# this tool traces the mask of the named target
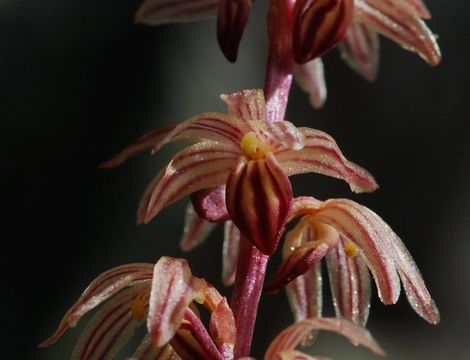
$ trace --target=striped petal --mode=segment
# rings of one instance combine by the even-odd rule
[[[385,355],[385,353],[373,338],[367,330],[362,327],[340,318],[311,318],[295,323],[282,331],[273,341],[269,347],[265,355],[265,360],[274,360],[278,354],[295,349],[307,334],[314,330],[326,330],[338,333],[348,338],[352,343],[361,345],[378,355]]]
[[[413,8],[420,17],[424,19],[430,19],[431,15],[428,9],[422,0],[404,0],[409,6]]]
[[[231,62],[236,61],[239,46],[250,12],[253,0],[219,0],[218,12],[217,35],[219,45],[226,58]]]
[[[153,264],[136,263],[117,267],[105,272],[95,279],[87,288],[78,300],[68,311],[63,318],[54,334],[40,345],[42,347],[47,347],[55,343],[70,327],[74,327],[78,322],[82,316],[128,286],[132,286],[144,280],[151,279]]]
[[[371,285],[370,274],[367,266],[360,253],[348,257],[345,247],[348,242],[342,239],[335,248],[332,248],[326,257],[327,262],[329,279],[335,311],[337,317],[344,317],[353,322],[359,325],[365,326],[369,313],[371,293]]]
[[[224,226],[224,237],[222,259],[222,281],[225,286],[230,286],[234,284],[237,266],[240,238],[240,232],[236,226],[234,225],[232,221],[227,221]]]
[[[298,150],[303,148],[304,144],[304,136],[295,125],[287,121],[278,121],[266,123],[252,121],[250,124],[255,133],[262,142],[269,145],[274,153],[284,150]]]
[[[378,34],[367,26],[363,24],[353,21],[344,39],[340,44],[339,49],[343,60],[354,70],[367,80],[372,82],[376,79],[379,63],[379,54],[380,46]]]
[[[129,146],[116,155],[110,159],[101,164],[100,167],[105,168],[111,168],[119,166],[130,158],[143,152],[151,149],[155,146],[159,144],[175,129],[175,125],[171,125],[151,132],[147,134],[142,137],[136,142],[130,146]]]
[[[319,203],[315,198],[311,203],[308,198],[302,198],[295,201],[293,207],[293,213],[307,211],[314,217],[315,221],[321,222],[329,225],[333,227],[342,235],[356,244],[363,253],[369,268],[373,273],[381,300],[386,304],[392,304],[396,302],[400,293],[400,284],[395,263],[389,254],[393,254],[393,249],[391,243],[392,234],[388,233],[388,226],[374,213],[370,210],[352,201],[345,199],[334,199]],[[297,212],[299,207],[303,207],[303,211]]]
[[[184,229],[182,238],[180,244],[181,249],[185,252],[189,251],[193,249],[205,241],[215,227],[215,224],[207,221],[199,217],[194,210],[192,205],[193,204],[189,203],[186,208],[185,221]]]
[[[72,360],[112,360],[127,343],[134,334],[135,330],[143,323],[141,320],[136,320],[131,310],[131,305],[143,292],[148,290],[150,280],[145,282],[123,290],[109,301],[96,313],[81,335],[71,357]]]
[[[321,56],[338,44],[343,39],[350,24],[353,18],[354,4],[354,0],[297,0],[295,6],[295,15],[293,37],[293,46],[294,56],[297,63],[302,64]]]
[[[412,7],[411,7],[403,0],[358,0],[356,2],[355,19],[365,25],[389,38],[399,44],[406,49],[415,52],[431,65],[437,65],[441,60],[441,54],[434,35],[420,18]]]
[[[341,152],[333,138],[326,134],[318,130],[307,128],[299,128],[305,137],[305,144],[303,149],[295,151],[291,150],[283,151],[276,153],[276,158],[281,166],[288,175],[292,175],[311,172],[319,173],[346,181],[354,192],[371,192],[378,188],[374,178],[364,169],[346,159]]]
[[[143,340],[129,360],[179,360],[181,359],[172,347],[168,344],[163,347],[158,347],[154,346],[148,334],[147,334]]]
[[[226,194],[227,208],[233,222],[244,235],[262,252],[267,255],[271,255],[276,249],[284,228],[290,209],[292,201],[292,188],[288,178],[272,154],[268,152],[266,160],[253,160],[246,162],[241,162],[230,175],[227,181],[227,190]]]
[[[153,146],[152,150],[153,154],[166,144],[174,141],[183,140],[190,140],[195,142],[204,141],[213,141],[223,143],[226,147],[230,147],[234,149],[239,149],[240,142],[246,132],[251,129],[242,121],[237,119],[232,116],[220,113],[204,113],[195,116],[183,122],[174,128],[170,134],[161,141]]]
[[[284,259],[276,273],[275,273],[266,286],[265,289],[268,293],[274,293],[278,291],[297,277],[304,274],[309,270],[317,265],[326,254],[329,248],[327,244],[323,243],[317,244],[313,242],[309,242],[297,248],[285,259]]]
[[[218,0],[146,0],[139,8],[136,13],[135,18],[135,22],[151,25],[158,25],[166,23],[182,22],[193,21],[215,16],[217,13]]]
[[[254,90],[244,90],[231,94],[222,94],[221,98],[227,105],[228,109],[228,113],[245,122],[252,121],[266,122],[266,105],[263,90],[256,89]]]
[[[325,82],[323,62],[322,62],[321,58],[317,58],[302,65],[296,65],[294,68],[294,72],[296,79],[302,90],[308,94],[310,102],[314,109],[318,109],[322,107],[326,101],[327,93],[326,82]]]
[[[431,324],[437,324],[440,320],[439,312],[425,285],[424,281],[418,268],[410,254],[401,240],[396,235],[391,238],[393,251],[394,249],[393,255],[406,295],[411,306],[418,314]],[[391,229],[388,230],[394,235]]]
[[[225,201],[225,186],[216,186],[218,187],[209,188],[201,190],[191,194],[191,199],[192,205],[195,211],[201,218],[206,220],[210,222],[217,223],[223,222],[229,220],[229,216],[226,208]]]
[[[224,184],[229,174],[236,165],[239,154],[231,148],[221,144],[207,141],[202,143],[196,144],[179,152],[167,166],[167,167],[158,174],[149,186],[141,201],[138,214],[138,222],[148,223],[164,207],[196,191]]]
[[[186,260],[163,257],[155,265],[149,304],[149,311],[147,321],[147,327],[153,343],[157,346],[162,346],[169,342],[179,328],[183,320],[183,317],[188,307],[193,300],[201,297],[205,287],[205,281],[192,275]]]

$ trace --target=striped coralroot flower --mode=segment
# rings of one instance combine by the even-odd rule
[[[333,138],[318,130],[307,128],[296,128],[292,123],[280,120],[271,123],[266,120],[266,105],[262,90],[245,90],[229,95],[221,95],[228,107],[228,114],[216,113],[204,113],[191,118],[174,127],[170,127],[151,133],[103,164],[103,167],[114,167],[139,152],[150,149],[155,153],[167,143],[183,139],[192,140],[195,144],[177,153],[172,160],[152,181],[142,199],[138,213],[138,223],[147,223],[165,207],[186,196],[202,190],[227,185],[225,196],[227,209],[231,219],[243,234],[263,253],[270,254],[275,250],[286,221],[292,200],[292,192],[288,176],[304,173],[314,172],[345,180],[355,192],[372,191],[378,188],[374,178],[365,170],[344,158]]]
[[[326,260],[336,316],[345,318],[360,325],[365,325],[370,307],[371,283],[368,267],[373,274],[381,301],[386,304],[394,304],[398,300],[401,280],[410,304],[417,313],[431,324],[437,324],[439,320],[439,312],[425,285],[419,270],[402,241],[379,216],[369,209],[347,199],[331,199],[323,202],[310,197],[301,197],[294,200],[291,219],[301,217],[300,221],[287,235],[283,253],[284,259],[279,270],[267,286],[267,290],[275,292],[285,285],[292,310],[297,321],[314,316],[321,316],[322,296],[320,260],[325,256]]]
[[[101,306],[83,332],[73,351],[72,360],[113,359],[130,341],[138,327],[147,322],[147,334],[131,358],[135,360],[174,360],[182,358],[223,359],[232,359],[236,333],[234,317],[226,299],[204,280],[192,275],[186,260],[163,257],[155,264],[131,264],[117,267],[102,274],[92,282],[79,299],[65,315],[55,333],[39,346],[47,347],[55,343],[70,327],[74,327],[83,315],[96,307]],[[204,327],[194,303],[202,304],[211,314],[209,331]]]

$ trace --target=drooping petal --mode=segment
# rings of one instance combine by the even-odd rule
[[[362,327],[341,318],[310,318],[299,322],[295,323],[282,331],[273,341],[269,347],[265,355],[265,360],[272,360],[276,359],[277,354],[294,349],[303,339],[308,334],[313,330],[326,330],[336,332],[348,338],[352,343],[361,345],[378,355],[385,355],[385,353],[367,330]]]
[[[324,243],[316,244],[311,242],[303,245],[295,249],[282,263],[277,271],[269,281],[265,288],[268,293],[275,293],[298,276],[304,274],[320,262],[327,252],[330,247]]]
[[[228,113],[245,122],[254,121],[258,121],[264,123],[266,122],[266,105],[263,90],[257,89],[251,90],[244,90],[231,94],[222,94],[221,98],[227,105],[228,109]]]
[[[332,248],[326,257],[327,262],[329,279],[335,311],[337,317],[344,317],[353,322],[359,325],[365,326],[369,314],[371,291],[371,283],[369,271],[366,264],[363,259],[361,254],[355,254],[352,256],[348,256],[345,250],[345,246],[349,240],[342,239],[335,248]]]
[[[346,238],[352,241],[363,251],[364,257],[369,268],[373,273],[381,300],[386,304],[392,304],[396,302],[400,293],[400,284],[394,260],[390,255],[393,254],[390,235],[387,231],[388,227],[377,215],[367,208],[347,199],[333,199],[323,202],[310,198],[311,202],[309,204],[309,198],[304,197],[295,201],[294,202],[292,213],[303,214],[307,211],[317,221],[327,224],[333,227]]]
[[[217,223],[223,222],[229,220],[229,216],[226,208],[225,201],[225,186],[216,186],[218,187],[204,189],[191,194],[191,201],[194,209],[197,214],[202,218],[210,222]]]
[[[378,34],[367,26],[358,22],[353,21],[344,39],[340,44],[339,49],[343,60],[354,70],[367,80],[372,82],[376,79],[379,63],[380,44]]]
[[[412,7],[421,18],[426,19],[430,19],[431,15],[427,7],[422,0],[404,0],[408,5]]]
[[[195,116],[179,124],[161,141],[153,146],[152,150],[153,154],[166,144],[174,141],[183,140],[190,140],[194,142],[205,141],[213,141],[222,143],[228,148],[232,148],[238,151],[240,142],[245,133],[250,129],[244,122],[226,114],[218,113],[204,113]]]
[[[148,291],[150,279],[148,281],[125,289],[111,299],[101,308],[97,312],[82,333],[73,351],[71,358],[73,360],[97,360],[101,359],[110,360],[114,359],[117,354],[127,343],[133,335],[135,331],[143,322],[135,319],[131,310],[131,303],[144,291]]]
[[[166,23],[194,21],[217,15],[217,10],[218,0],[146,0],[139,8],[136,13],[135,18],[135,22],[151,25],[158,25]]]
[[[439,312],[434,302],[425,285],[420,272],[409,252],[401,240],[389,229],[391,233],[391,239],[392,247],[394,251],[393,254],[400,278],[402,282],[409,302],[412,308],[422,317],[431,324],[437,324],[440,320]]]
[[[308,94],[311,105],[316,109],[321,108],[325,103],[327,95],[327,89],[325,80],[323,63],[320,57],[301,65],[296,65],[294,68],[294,72],[296,79],[303,91]]]
[[[147,279],[151,279],[153,264],[137,263],[117,267],[103,273],[90,284],[78,300],[68,311],[63,318],[54,334],[40,345],[42,347],[47,347],[55,343],[70,327],[74,327],[78,322],[82,316],[108,299],[125,288]]]
[[[229,147],[219,143],[206,141],[206,142],[196,144],[179,152],[167,166],[166,168],[159,173],[149,186],[141,201],[138,213],[138,222],[148,223],[164,207],[196,191],[224,184],[229,174],[236,165],[239,156],[238,152]]]
[[[292,175],[311,172],[319,173],[346,181],[354,192],[371,192],[378,188],[378,186],[373,177],[364,169],[346,159],[343,155],[332,137],[318,130],[307,128],[299,128],[305,137],[305,146],[300,150],[295,151],[289,150],[283,151],[276,153],[276,158],[281,166],[288,175]]]
[[[441,54],[434,35],[411,7],[402,0],[389,1],[379,0],[356,0],[355,19],[396,42],[406,49],[415,52],[431,65],[437,65],[441,60]]]
[[[233,313],[228,304],[226,298],[223,298],[212,313],[210,321],[210,332],[221,354],[223,355],[224,359],[233,359],[233,355],[236,338],[236,332],[235,319]]]
[[[217,35],[219,45],[226,58],[231,62],[235,62],[237,58],[238,48],[250,13],[252,2],[254,0],[219,0],[218,12]]]
[[[143,340],[129,360],[179,360],[181,359],[172,347],[168,344],[163,347],[155,347],[150,338],[147,334]]]
[[[297,0],[295,6],[293,41],[293,50],[295,59],[297,63],[302,64],[321,56],[338,44],[343,38],[353,18],[354,8],[354,0]]]
[[[222,257],[222,281],[225,286],[230,286],[234,284],[235,278],[238,258],[240,238],[240,232],[236,226],[234,225],[232,221],[227,221],[224,226],[224,237]]]
[[[197,297],[201,297],[205,287],[205,281],[192,275],[186,260],[163,257],[155,265],[149,304],[149,312],[147,320],[147,327],[153,342],[157,346],[163,346],[171,339],[182,323],[184,315],[190,303]]]
[[[130,158],[143,152],[151,149],[157,145],[171,133],[175,129],[175,125],[171,125],[169,126],[155,130],[141,137],[138,141],[131,145],[126,148],[116,155],[110,159],[102,163],[99,167],[106,168],[111,168],[116,167],[120,165]]]
[[[181,249],[185,252],[189,251],[201,244],[204,240],[205,241],[215,227],[215,224],[207,221],[199,217],[194,210],[192,205],[193,204],[189,203],[186,208],[185,221],[184,229],[182,238],[180,244]]]
[[[227,191],[226,196],[227,208],[233,222],[244,235],[262,252],[267,255],[272,254],[276,249],[290,211],[292,199],[292,188],[290,182],[272,154],[268,153],[265,160],[251,160],[247,162],[241,162],[230,175],[227,181]]]

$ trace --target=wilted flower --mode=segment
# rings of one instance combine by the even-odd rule
[[[380,299],[386,304],[392,304],[397,301],[400,293],[400,279],[404,287],[407,297],[413,309],[428,322],[435,324],[439,322],[439,313],[426,287],[416,264],[400,239],[380,217],[369,209],[352,201],[344,199],[331,199],[323,202],[310,197],[301,197],[294,200],[291,219],[302,216],[301,220],[288,235],[284,247],[284,260],[279,270],[266,288],[274,292],[291,281],[286,287],[290,303],[297,320],[321,315],[321,270],[318,264],[322,257],[326,256],[332,293],[337,316],[347,318],[356,323],[364,325],[367,319],[370,302],[370,278],[367,267],[371,270],[376,283]]]
[[[267,122],[264,96],[262,90],[248,90],[221,97],[227,103],[229,114],[205,113],[192,118],[171,129],[153,133],[102,165],[112,168],[140,150],[152,147],[154,153],[167,143],[184,139],[192,140],[197,143],[177,153],[167,167],[160,171],[148,188],[141,202],[137,221],[147,223],[164,207],[192,193],[226,184],[226,206],[231,219],[243,233],[265,254],[270,254],[275,250],[289,212],[292,200],[292,191],[288,176],[301,173],[314,172],[342,179],[348,182],[354,192],[372,191],[378,188],[373,178],[368,172],[345,159],[333,139],[321,131],[308,128],[298,128],[286,121]],[[152,136],[156,141],[152,144],[149,140]]]

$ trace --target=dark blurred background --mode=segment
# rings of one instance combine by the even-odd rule
[[[238,63],[231,65],[222,56],[215,41],[215,21],[153,27],[135,25],[132,17],[141,0],[62,1],[2,0],[0,4],[0,99],[2,160],[0,168],[4,202],[2,267],[4,288],[2,297],[2,357],[13,359],[68,359],[81,328],[71,330],[57,345],[42,351],[36,345],[53,332],[63,314],[96,275],[114,266],[132,262],[154,262],[163,255],[188,257],[193,272],[220,286],[221,227],[203,246],[184,256],[178,246],[182,229],[185,200],[169,207],[147,226],[136,226],[134,220],[138,200],[149,180],[176,150],[170,146],[153,158],[145,154],[112,171],[97,170],[97,165],[146,132],[204,111],[225,111],[218,94],[263,86],[266,46],[265,23],[266,1],[257,1],[241,46]],[[387,40],[382,41],[381,68],[377,81],[370,85],[346,67],[335,51],[325,57],[329,97],[322,111],[311,110],[306,96],[294,85],[287,118],[298,125],[316,127],[333,135],[347,157],[373,172],[381,187],[375,194],[351,195],[346,184],[316,174],[294,179],[296,194],[312,194],[319,198],[350,197],[377,211],[403,239],[420,267],[427,284],[441,311],[442,321],[438,326],[428,325],[410,309],[403,294],[396,306],[383,306],[374,294],[369,329],[389,353],[389,359],[470,359],[469,303],[470,299],[470,208],[469,83],[470,28],[468,24],[469,3],[462,0],[447,1],[427,0],[434,17],[428,24],[437,35],[444,57],[441,65],[432,69],[419,58]],[[292,321],[283,293],[262,300],[253,353],[260,359],[267,345],[277,332]],[[338,336],[325,333],[311,352],[341,359],[375,359],[363,349],[356,349]],[[325,288],[326,313],[332,314],[328,292]]]

